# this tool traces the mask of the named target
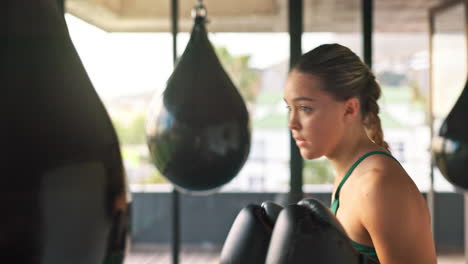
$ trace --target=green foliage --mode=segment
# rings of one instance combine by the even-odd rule
[[[259,77],[257,72],[253,69],[249,67],[250,56],[246,55],[234,56],[230,54],[226,47],[215,47],[215,50],[224,68],[235,85],[239,91],[245,101],[251,103],[255,101],[255,97],[258,91],[258,83]]]
[[[121,153],[122,157],[125,161],[133,166],[138,166],[138,165],[142,160],[140,153],[139,153],[133,149],[128,147],[129,146],[121,146]]]
[[[330,163],[327,159],[319,159],[315,160],[308,160],[304,162],[303,175],[303,180],[304,184],[324,184],[333,183],[334,175],[333,168]]]
[[[147,153],[138,149],[138,147],[132,146],[126,145],[128,146],[122,146],[121,149],[122,157],[125,161],[128,166],[135,168],[140,166],[143,164],[147,164],[150,162],[150,158]],[[133,180],[132,183],[143,184],[164,184],[169,182],[162,176],[158,170],[154,170],[154,172],[142,178],[137,180]]]
[[[401,122],[397,120],[391,115],[387,112],[385,111],[383,111],[379,113],[379,116],[381,120],[381,124],[384,129],[389,128],[403,128],[404,126]]]
[[[408,80],[408,87],[410,90],[410,95],[411,105],[415,108],[421,111],[425,111],[428,101],[427,95],[424,94],[418,82],[414,80],[410,80],[409,82]]]
[[[407,78],[405,74],[397,73],[389,71],[382,71],[384,72],[379,73],[377,77],[381,84],[392,86],[399,86],[403,85],[406,80],[407,82]]]
[[[283,91],[260,91],[257,96],[255,103],[257,104],[264,105],[268,105],[280,103],[284,102],[282,101],[283,95]]]
[[[121,145],[142,144],[146,144],[145,131],[145,118],[143,114],[141,114],[134,117],[128,125],[122,123],[120,120],[114,119],[112,121]]]
[[[143,178],[136,182],[138,184],[165,184],[169,183],[166,178],[165,178],[157,171],[154,172],[154,173]]]
[[[400,103],[405,104],[409,102],[410,98],[410,92],[407,86],[383,86],[385,85],[381,86],[382,90],[382,95],[378,103],[380,104],[384,103],[387,104]]]
[[[286,128],[288,120],[288,117],[286,113],[273,113],[275,114],[266,115],[264,118],[258,119],[253,120],[253,127],[256,128]]]

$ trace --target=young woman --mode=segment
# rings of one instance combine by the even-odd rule
[[[414,183],[396,159],[392,157],[387,144],[384,140],[379,117],[379,107],[377,101],[381,93],[380,88],[369,68],[348,48],[335,44],[329,44],[320,46],[302,56],[290,73],[286,85],[284,96],[289,112],[289,127],[304,159],[314,159],[324,156],[329,159],[336,172],[331,209],[343,226],[354,246],[357,250],[385,264],[429,264],[436,263],[436,255],[431,230],[430,215],[425,201]]]

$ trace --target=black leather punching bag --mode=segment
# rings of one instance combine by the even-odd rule
[[[69,37],[62,11],[58,8],[56,0],[3,0],[0,4],[0,69],[1,127],[0,132],[1,148],[0,171],[1,175],[0,200],[0,261],[4,263],[27,264],[106,264],[123,262],[127,221],[127,206],[125,180],[118,142],[110,120],[87,75]]]
[[[184,191],[194,192],[212,190],[228,182],[236,176],[246,160],[249,152],[250,144],[250,132],[248,112],[242,98],[220,63],[208,39],[205,24],[206,20],[203,12],[196,12],[193,29],[187,46],[168,81],[167,86],[162,96],[155,96],[147,121],[147,141],[154,162],[159,171],[178,188]]]
[[[439,132],[439,137],[435,141],[440,143],[434,146],[433,150],[436,164],[446,179],[454,185],[468,191],[468,82],[467,82],[464,89],[453,108],[444,121]]]

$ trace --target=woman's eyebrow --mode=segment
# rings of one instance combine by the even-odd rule
[[[294,101],[316,101],[315,99],[307,97],[297,97],[292,100]]]
[[[292,101],[294,102],[299,101],[310,101],[312,102],[317,100],[312,98],[306,97],[296,97],[298,98],[294,98]],[[287,104],[287,101],[284,97],[283,99]]]

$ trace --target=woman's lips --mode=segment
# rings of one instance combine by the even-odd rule
[[[300,147],[306,144],[306,141],[300,138],[295,138],[296,144],[299,148]]]

